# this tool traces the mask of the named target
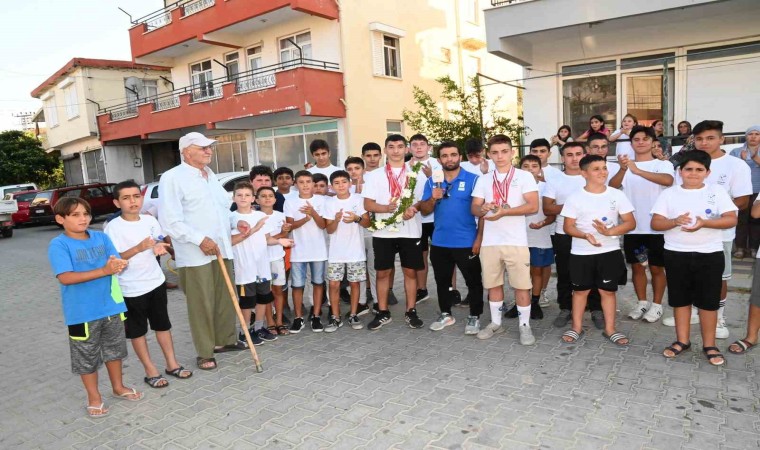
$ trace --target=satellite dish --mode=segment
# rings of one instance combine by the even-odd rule
[[[142,79],[133,76],[125,78],[125,88],[137,97],[139,98],[144,96],[144,84]]]

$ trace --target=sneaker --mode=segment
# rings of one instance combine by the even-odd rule
[[[480,324],[478,316],[474,316],[470,315],[467,319],[467,323],[465,329],[465,335],[477,335],[480,330]]]
[[[601,330],[604,329],[605,325],[605,321],[603,311],[592,311],[591,314],[591,318],[593,323],[596,328]]]
[[[269,342],[274,341],[278,339],[276,335],[272,333],[266,328],[262,328],[258,330],[256,330],[256,333],[261,340],[267,342]]]
[[[263,341],[254,330],[249,330],[250,335],[252,343],[256,346],[263,344]],[[244,333],[240,332],[238,336],[238,345],[248,349],[248,345]]]
[[[480,330],[477,334],[477,338],[481,340],[491,339],[490,338],[497,334],[503,333],[505,330],[503,326],[494,324],[492,321],[484,329]]]
[[[297,318],[293,319],[292,323],[289,329],[290,333],[295,334],[301,333],[299,332],[305,328],[304,318],[298,317]]]
[[[640,320],[650,308],[650,302],[646,300],[639,300],[636,306],[632,309],[628,315],[629,318],[633,320]]]
[[[643,320],[649,323],[654,323],[660,320],[662,316],[662,312],[663,308],[662,305],[656,304],[653,303],[644,315]]]
[[[430,325],[429,329],[433,331],[439,331],[444,329],[445,327],[450,326],[456,323],[456,319],[449,313],[441,313],[438,319]]]
[[[700,323],[700,321],[698,313],[698,309],[692,307],[690,322],[690,324],[694,325]],[[672,316],[663,319],[663,325],[671,327],[675,327],[675,318]]]
[[[320,332],[324,331],[324,328],[321,322],[321,318],[319,316],[315,316],[311,318],[311,328],[313,332]]]
[[[520,340],[521,345],[531,345],[535,344],[536,340],[532,333],[531,327],[527,325],[523,325],[518,327],[519,328]]]
[[[546,296],[546,289],[542,289],[541,292],[539,302],[539,306],[544,307],[548,307],[550,306],[550,302],[548,298]]]
[[[388,294],[388,304],[391,305],[396,305],[398,304],[398,300],[393,291],[394,290],[390,290]]]
[[[531,304],[530,317],[531,320],[540,320],[544,318],[544,314],[538,302]]]
[[[423,322],[418,316],[416,309],[412,308],[405,313],[405,319],[410,328],[416,329],[423,327]]]
[[[367,328],[371,331],[374,331],[379,329],[383,326],[388,324],[392,322],[392,319],[389,311],[378,311],[373,320],[369,323]]]
[[[563,328],[567,326],[571,319],[571,310],[565,309],[561,309],[558,315],[553,322],[553,326],[559,328]]]
[[[452,306],[459,306],[462,302],[462,298],[460,293],[457,289],[450,288],[449,291],[452,295]]]
[[[357,310],[356,316],[358,316],[360,317],[369,313],[370,309],[365,303],[365,305],[359,304]]]
[[[725,320],[723,317],[719,317],[718,320],[716,330],[716,336],[715,334],[716,339],[725,339],[729,337],[729,331],[727,327],[726,328]]]
[[[416,303],[420,303],[425,301],[429,299],[429,294],[427,289],[419,289],[417,290],[416,299]]]
[[[333,315],[332,314],[329,320],[329,324],[324,329],[325,332],[330,333],[337,331],[339,328],[343,326],[343,322],[340,319],[340,318]]]
[[[361,321],[358,316],[359,315],[353,315],[348,318],[348,323],[351,328],[355,330],[360,330],[364,327]]]
[[[372,308],[371,306],[372,312],[372,313],[376,315],[380,313],[379,307],[377,303],[373,303]]]
[[[509,310],[504,313],[504,317],[507,318],[513,319],[518,317],[518,312],[516,304],[515,303]]]

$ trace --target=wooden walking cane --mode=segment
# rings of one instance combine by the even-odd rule
[[[217,253],[217,260],[219,264],[227,286],[232,301],[244,334],[255,364],[256,372],[259,373],[263,372],[262,366],[257,354],[255,347],[252,342],[248,328],[248,324],[246,324],[237,300],[237,296],[222,257],[221,254]]]

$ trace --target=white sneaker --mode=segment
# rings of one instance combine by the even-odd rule
[[[464,335],[477,335],[480,330],[480,324],[478,316],[468,316]]]
[[[504,333],[505,329],[502,325],[498,325],[492,322],[483,329],[477,334],[477,338],[483,340],[489,339],[496,334]]]
[[[662,312],[663,308],[662,305],[656,304],[653,303],[644,315],[643,320],[649,323],[654,323],[658,321],[662,316]]]
[[[649,309],[650,307],[650,302],[646,300],[639,300],[636,306],[632,308],[632,309],[628,315],[628,317],[634,320],[640,320]]]
[[[716,339],[725,339],[729,337],[729,331],[726,326],[725,321],[725,319],[721,317],[718,321],[716,329]]]
[[[550,302],[546,295],[546,289],[542,289],[541,292],[539,300],[539,306],[543,308],[543,307],[547,307],[550,306]]]
[[[446,327],[455,324],[456,322],[455,318],[451,314],[447,313],[441,313],[438,319],[429,326],[429,329],[433,331],[438,331],[442,330]]]
[[[697,308],[692,307],[690,322],[691,325],[699,324],[700,322]],[[671,316],[663,319],[663,325],[671,327],[675,327],[675,318]]]
[[[531,327],[527,325],[519,326],[520,341],[521,345],[531,345],[535,344],[536,340],[532,333]]]

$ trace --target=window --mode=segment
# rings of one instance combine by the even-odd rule
[[[400,67],[399,46],[399,39],[395,37],[387,35],[383,35],[383,46],[384,68],[384,76],[399,78],[401,77]]]
[[[394,134],[403,134],[403,122],[399,120],[386,120],[386,135],[388,136]]]
[[[45,117],[47,125],[52,128],[59,124],[57,114],[57,106],[54,94],[47,102],[45,113]]]
[[[76,158],[68,159],[63,161],[64,173],[65,179],[67,185],[71,185],[84,184],[83,172],[82,171],[81,161],[78,157]]]
[[[271,165],[273,167],[289,167],[295,171],[302,169],[305,163],[312,160],[309,151],[309,144],[316,139],[322,139],[328,142],[331,152],[331,163],[337,165],[339,154],[339,146],[337,128],[337,121],[325,122],[260,130],[255,131],[257,164]]]
[[[280,39],[280,47],[279,45],[280,59],[281,63],[303,59],[312,59],[312,48],[310,31],[285,37]],[[302,48],[301,49],[300,53],[298,47]]]
[[[195,101],[217,97],[217,89],[220,96],[222,91],[213,86],[212,77],[211,60],[208,60],[193,64],[190,67],[192,87],[193,85],[192,100]]]
[[[78,99],[77,95],[76,84],[72,84],[63,90],[65,101],[67,117],[69,119],[73,119],[79,115],[79,110]]]
[[[153,80],[145,79],[143,82],[143,95],[142,102],[152,102],[157,98],[158,94],[158,87],[157,80]]]
[[[237,75],[240,71],[239,62],[239,56],[238,52],[228,53],[230,54],[225,55],[225,64],[227,69],[227,73],[228,81],[233,81],[237,79]]]
[[[104,182],[106,181],[104,160],[103,162],[102,148],[97,150],[83,153],[85,164],[87,177],[86,181],[90,183],[95,182]]]
[[[248,70],[254,70],[262,67],[262,46],[257,46],[249,48],[246,52],[248,63]]]
[[[220,173],[241,171],[249,169],[248,159],[247,144],[245,135],[240,133],[234,133],[225,135],[215,136],[217,143],[214,147],[214,153],[209,167],[216,173]]]
[[[605,126],[613,130],[617,128],[617,98],[616,75],[593,76],[574,79],[563,79],[563,101],[564,123],[571,127],[575,137],[580,135],[589,128],[589,118],[594,115],[602,115],[605,119]]]

